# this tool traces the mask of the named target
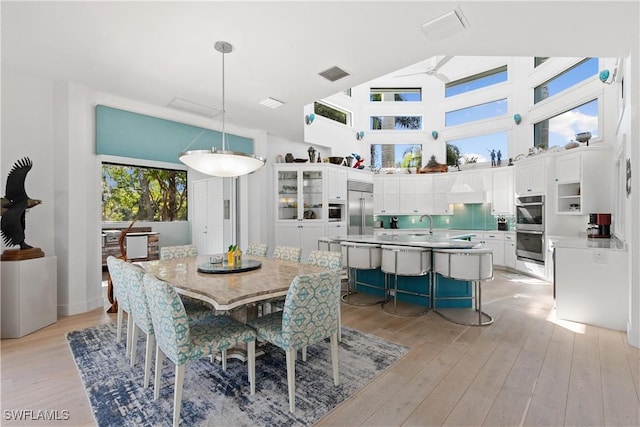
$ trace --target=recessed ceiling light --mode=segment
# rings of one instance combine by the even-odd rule
[[[336,66],[334,66],[330,68],[319,73],[319,75],[320,75],[325,78],[332,82],[333,82],[350,75],[349,73],[340,68]]]
[[[427,22],[422,25],[422,30],[431,40],[438,41],[446,38],[465,29],[469,25],[460,10],[453,10],[441,16]]]
[[[285,103],[279,100],[269,97],[259,101],[259,104],[270,108],[275,109],[281,107]]]
[[[222,110],[179,98],[175,98],[168,104],[168,108],[169,107],[188,112],[196,114],[210,118],[217,116],[222,113]]]

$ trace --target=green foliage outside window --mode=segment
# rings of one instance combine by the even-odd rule
[[[328,106],[318,102],[314,102],[314,113],[324,117],[338,122],[344,124],[348,124],[347,113]]]
[[[102,168],[102,221],[130,221],[134,220],[147,221],[187,221],[187,171],[150,168],[144,167],[103,163]]]

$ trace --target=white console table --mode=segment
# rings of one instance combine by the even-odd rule
[[[32,259],[16,261],[1,261],[1,284],[0,288],[1,312],[1,338],[19,338],[53,323],[57,322],[57,263],[55,255]]]

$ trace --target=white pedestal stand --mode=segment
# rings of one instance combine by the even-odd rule
[[[2,261],[0,293],[1,307],[1,338],[19,338],[53,323],[57,322],[57,262],[55,256],[50,256],[17,261]]]

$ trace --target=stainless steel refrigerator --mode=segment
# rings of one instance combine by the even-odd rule
[[[348,209],[347,213],[348,223],[348,235],[373,235],[373,184],[359,181],[348,181]]]

